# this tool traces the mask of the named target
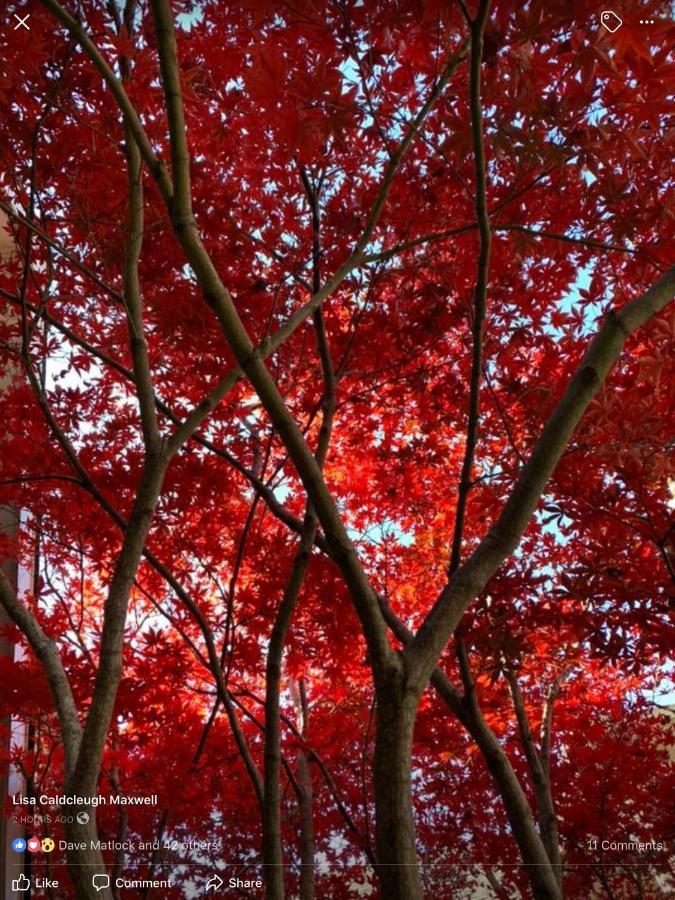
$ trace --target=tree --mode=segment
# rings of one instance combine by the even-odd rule
[[[2,579],[1,602],[35,659],[11,668],[11,680],[29,670],[37,694],[20,699],[23,716],[39,716],[44,741],[15,761],[83,800],[147,783],[153,760],[166,758],[158,817],[66,823],[71,873],[76,897],[96,896],[88,875],[106,862],[93,845],[99,829],[159,836],[161,846],[145,860],[150,873],[162,866],[163,839],[217,821],[244,864],[262,854],[268,898],[285,896],[285,861],[296,852],[301,896],[314,896],[318,842],[344,864],[345,835],[376,872],[382,896],[408,898],[457,889],[445,871],[446,837],[509,850],[469,856],[498,895],[516,887],[548,899],[593,888],[572,866],[587,858],[577,812],[590,793],[583,780],[561,787],[559,773],[588,746],[578,706],[592,697],[605,714],[591,746],[622,745],[622,773],[639,747],[663,779],[665,722],[646,710],[644,692],[661,684],[673,574],[668,484],[675,277],[666,240],[672,213],[664,83],[669,74],[668,29],[603,31],[592,2],[570,15],[564,5],[326,4],[86,4],[78,11],[42,0],[29,37],[18,33],[9,46],[3,104],[3,200],[19,253],[3,274],[3,352],[26,376],[1,402],[6,423],[0,501],[30,511],[24,553],[39,550],[42,577],[34,597],[23,599]],[[607,896],[635,878],[623,858],[592,859]],[[629,815],[615,794],[598,800],[602,828]],[[638,824],[654,841],[665,817],[657,802]],[[223,784],[220,756],[247,779]],[[497,818],[486,822],[481,798],[498,795]],[[355,889],[329,878],[333,895]],[[524,870],[504,872],[518,851]],[[171,721],[170,741],[157,730]]]

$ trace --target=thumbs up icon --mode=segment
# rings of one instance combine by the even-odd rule
[[[28,878],[23,874],[21,874],[18,879],[14,879],[12,882],[12,890],[17,892],[21,892],[29,890],[30,886],[30,882]]]

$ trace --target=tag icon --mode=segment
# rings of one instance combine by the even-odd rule
[[[606,10],[601,13],[600,20],[602,25],[611,33],[613,33],[621,27],[623,23],[621,18],[614,12],[610,10]]]

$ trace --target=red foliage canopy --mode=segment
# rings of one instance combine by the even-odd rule
[[[665,86],[674,82],[667,3],[620,9],[625,25],[613,35],[599,25],[599,2],[493,2],[483,28],[479,120],[469,79],[480,9],[433,0],[203,3],[174,2],[194,217],[203,245],[255,346],[272,337],[319,290],[326,300],[267,355],[266,365],[310,449],[328,440],[323,476],[365,573],[382,603],[415,632],[447,583],[459,503],[467,502],[458,537],[462,561],[480,544],[505,502],[602,319],[648,289],[673,264],[672,115]],[[133,221],[133,132],[92,59],[47,2],[23,4],[32,28],[5,33],[0,76],[0,202],[14,249],[0,273],[0,363],[8,374],[0,396],[0,506],[23,510],[19,541],[3,536],[0,551],[35,572],[23,602],[57,646],[82,722],[89,710],[111,590],[148,463],[148,421],[154,408],[161,445],[242,359],[224,338],[216,304],[186,253],[161,177],[179,170],[158,60],[157,4],[81,3],[82,26],[125,89],[161,170],[142,153],[140,232]],[[672,835],[668,718],[653,706],[668,687],[675,557],[672,495],[675,309],[668,305],[633,335],[572,436],[518,546],[469,606],[437,664],[476,701],[537,813],[536,780],[525,729],[547,761],[568,897],[659,897],[668,886],[664,852],[601,844],[667,842]],[[250,379],[239,377],[221,394],[168,464],[130,592],[120,681],[97,788],[105,795],[157,795],[157,806],[98,808],[99,837],[135,841],[136,853],[104,853],[116,873],[172,873],[166,897],[187,897],[203,871],[179,862],[202,862],[248,878],[258,874],[264,822],[251,771],[264,772],[270,638],[313,508],[284,434]],[[285,643],[281,687],[281,826],[289,889],[296,888],[308,853],[307,799],[318,897],[365,897],[376,890],[374,749],[377,689],[358,605],[320,516]],[[427,896],[460,898],[530,889],[500,792],[472,735],[430,688],[420,698],[411,768],[418,850]],[[31,740],[4,753],[26,778],[26,793],[58,793],[68,766],[53,696],[25,630],[6,626],[21,652],[0,659],[0,710],[30,727]],[[467,415],[478,342],[480,395],[475,457],[466,468]],[[138,277],[142,331],[134,317],[129,262],[140,233]],[[477,325],[486,222],[490,234],[484,328]],[[150,404],[143,405],[143,354],[152,380]],[[183,844],[192,838],[214,843],[199,855]],[[548,752],[545,746],[546,708],[553,710]],[[647,29],[637,22],[648,15],[664,21]],[[63,837],[58,822],[38,830]],[[35,859],[34,872],[57,859]]]

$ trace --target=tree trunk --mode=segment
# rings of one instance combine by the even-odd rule
[[[281,745],[281,724],[280,701],[282,662],[287,633],[305,575],[316,531],[316,517],[308,512],[304,521],[303,531],[270,637],[266,669],[264,760],[263,843],[263,860],[265,868],[266,900],[284,900],[283,860],[280,797]]]
[[[315,900],[315,849],[313,819],[313,788],[309,757],[304,747],[300,747],[297,756],[296,770],[299,789],[298,799],[300,826],[300,882],[299,886],[300,900]],[[303,740],[307,741],[309,736],[309,707],[304,679],[301,678],[298,683],[292,682],[293,698]]]
[[[486,764],[499,790],[514,837],[518,845],[534,897],[538,900],[562,900],[563,895],[553,867],[545,849],[542,839],[537,831],[530,806],[508,758],[491,730],[472,719],[469,729],[480,749]]]
[[[485,719],[473,689],[464,699],[442,672],[436,670],[431,680],[438,693],[475,741],[499,792],[515,840],[520,852],[535,900],[562,900],[562,891],[557,873],[547,852],[546,844],[537,829],[528,799],[504,749]]]
[[[431,682],[438,695],[475,741],[500,794],[512,831],[520,852],[534,896],[538,900],[562,900],[562,891],[557,874],[552,866],[544,842],[537,829],[529,802],[507,755],[504,749],[485,720],[473,689],[465,698],[442,671],[438,668],[432,673]],[[386,603],[381,600],[381,607],[387,623],[402,644],[406,645],[411,640],[411,634]]]
[[[315,856],[312,801],[313,797],[311,773],[308,758],[303,749],[298,752],[297,767],[297,777],[301,792],[299,799],[300,825],[300,900],[314,900],[315,894],[315,876],[314,872],[315,864]]]
[[[543,759],[533,736],[525,703],[515,673],[509,671],[505,674],[510,688],[522,743],[534,787],[537,817],[542,842],[557,882],[562,884],[562,864],[556,816],[551,790],[549,769],[550,715],[547,729],[548,736],[545,740],[545,753]],[[548,699],[552,702],[557,692],[557,686]]]
[[[93,886],[92,877],[96,874],[108,874],[107,868],[100,851],[93,848],[93,844],[99,841],[95,817],[91,807],[74,808],[68,810],[68,817],[74,820],[64,825],[65,840],[71,844],[83,844],[85,849],[67,850],[67,860],[69,873],[77,900],[114,900],[114,896],[110,887],[98,890]],[[90,818],[87,824],[82,825],[77,822],[77,812],[89,812]]]
[[[263,829],[262,849],[265,879],[265,900],[283,900],[284,894],[282,836],[281,829],[280,785],[281,754],[280,737],[280,704],[281,657],[283,650],[283,641],[274,641],[274,630],[268,655],[266,676],[264,774]]]
[[[411,781],[411,756],[413,735],[418,696],[405,690],[403,667],[384,677],[380,677],[377,690],[376,731],[374,767],[376,822],[377,870],[382,897],[388,900],[422,900],[423,894],[417,855],[412,808]]]
[[[557,819],[551,791],[550,783],[546,779],[543,783],[535,782],[535,789],[537,816],[543,843],[558,883],[562,883],[563,869]]]

